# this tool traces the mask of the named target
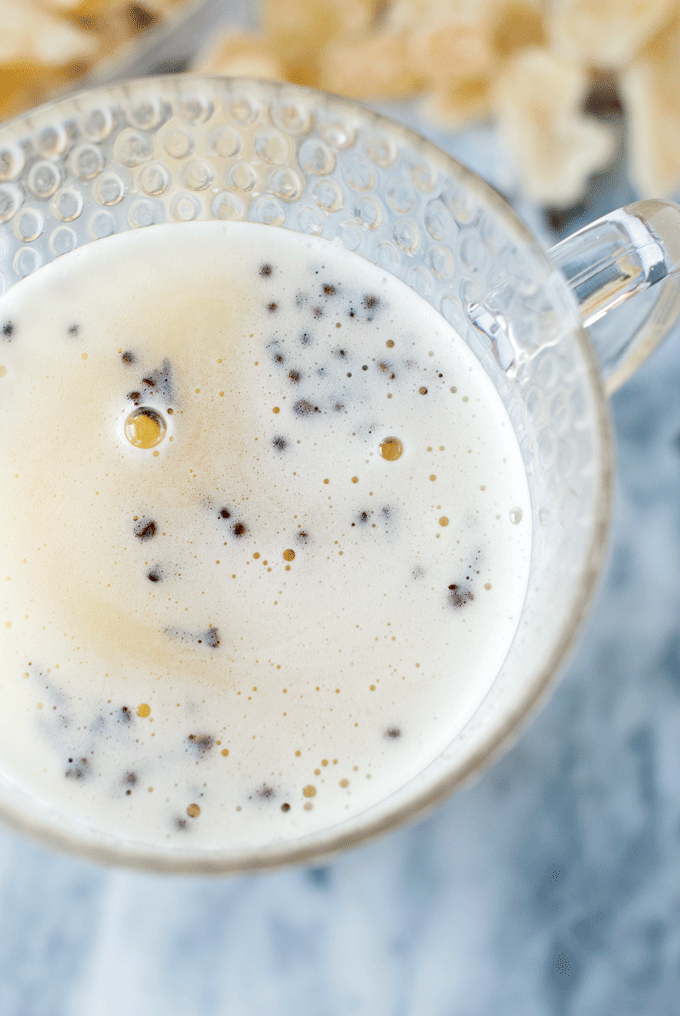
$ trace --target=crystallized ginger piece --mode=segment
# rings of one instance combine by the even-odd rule
[[[680,14],[647,44],[620,79],[620,88],[628,114],[629,171],[632,180],[642,198],[677,194],[680,189],[680,76],[678,72],[678,60],[680,52]]]
[[[285,76],[283,66],[266,40],[262,36],[236,33],[219,36],[198,57],[193,68],[202,73],[279,80]]]
[[[0,0],[0,65],[37,63],[47,67],[62,67],[75,62],[91,59],[97,51],[98,44],[95,38],[66,21],[58,18],[41,8],[31,0]]]
[[[378,0],[262,0],[262,25],[273,51],[286,69],[287,80],[312,86],[318,83],[325,47],[332,39],[366,33],[373,24],[378,6]]]
[[[436,89],[430,92],[422,101],[421,110],[424,117],[435,124],[444,128],[455,129],[472,120],[486,117],[491,113],[490,82],[488,77],[483,76],[478,78],[456,79],[444,84],[439,83]]]
[[[494,83],[493,102],[501,135],[520,172],[524,193],[533,201],[564,208],[574,203],[584,192],[588,177],[611,161],[615,150],[615,138],[612,130],[581,114],[580,106],[588,88],[588,74],[583,68],[541,49],[526,50],[510,61]]]
[[[433,0],[398,0],[388,16],[390,26],[407,32],[409,61],[426,78],[428,94],[422,105],[423,114],[441,126],[456,128],[473,119],[488,116],[490,112],[490,86],[505,61],[517,51],[543,43],[542,0]]]
[[[175,13],[188,0],[134,0],[135,3],[149,11],[163,18],[172,17]]]
[[[493,57],[489,43],[489,0],[428,0],[398,0],[389,15],[387,31],[403,35],[406,41],[408,60],[416,74],[434,82],[440,82],[477,76],[489,70]]]
[[[505,60],[524,49],[540,47],[545,44],[544,13],[544,0],[492,0],[488,17],[490,45],[497,60]]]
[[[669,18],[677,4],[676,0],[607,0],[553,0],[549,8],[548,28],[554,49],[576,62],[604,69],[622,68],[630,61],[639,48],[649,40]]]
[[[82,0],[41,0],[40,5],[41,6],[49,10],[53,10],[57,12],[68,12],[76,9],[81,6]]]
[[[414,71],[407,58],[407,47],[405,35],[385,33],[354,39],[332,41],[326,48],[319,82],[321,87],[351,98],[379,98],[407,96],[422,87],[423,79]]]

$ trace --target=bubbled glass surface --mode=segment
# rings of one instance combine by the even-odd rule
[[[293,230],[335,241],[401,279],[435,307],[473,349],[501,395],[519,439],[531,490],[534,533],[530,586],[517,634],[504,666],[486,700],[446,752],[407,787],[358,818],[311,840],[280,844],[256,858],[221,855],[197,857],[182,849],[154,857],[130,844],[112,843],[84,829],[72,830],[7,787],[1,788],[0,806],[7,816],[73,849],[123,862],[182,870],[239,870],[316,857],[421,813],[506,747],[555,675],[588,604],[602,561],[609,509],[611,458],[607,411],[595,362],[567,285],[499,195],[463,167],[413,133],[348,101],[289,85],[233,79],[205,79],[179,75],[102,88],[39,109],[0,128],[0,292],[73,248],[126,230],[208,219],[250,221]]]

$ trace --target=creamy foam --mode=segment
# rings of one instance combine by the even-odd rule
[[[76,820],[141,842],[210,848],[264,845],[314,832],[371,807],[422,770],[462,728],[491,685],[512,640],[526,589],[531,541],[528,487],[516,439],[500,398],[466,345],[431,307],[404,284],[330,242],[263,226],[212,222],[156,227],[109,238],[70,253],[17,285],[0,302],[0,406],[3,465],[0,629],[1,765],[4,777]]]

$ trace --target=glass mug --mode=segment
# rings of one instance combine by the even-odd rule
[[[86,92],[40,108],[0,128],[0,283],[3,291],[66,252],[112,234],[157,224],[216,219],[255,222],[337,241],[412,287],[451,323],[475,353],[503,400],[519,441],[530,488],[533,518],[532,560],[527,595],[514,639],[501,670],[470,720],[440,755],[404,787],[366,811],[315,834],[248,851],[200,851],[185,847],[152,848],[75,824],[0,777],[0,814],[17,828],[95,860],[173,872],[234,873],[316,861],[425,814],[513,744],[527,718],[552,687],[589,606],[605,556],[612,492],[613,452],[606,395],[622,383],[670,329],[680,308],[676,274],[680,260],[680,208],[668,202],[644,201],[613,213],[563,241],[546,254],[501,197],[478,177],[414,133],[351,102],[295,86],[237,79],[207,79],[183,75],[136,81]],[[617,304],[667,278],[640,328],[613,341],[594,341],[584,330]]]

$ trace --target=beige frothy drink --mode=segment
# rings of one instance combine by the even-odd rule
[[[298,838],[353,817],[403,785],[440,753],[474,712],[499,671],[518,621],[527,581],[531,538],[528,488],[515,435],[495,390],[464,343],[435,311],[409,288],[363,260],[328,242],[257,225],[209,222],[155,228],[105,239],[66,256],[16,286],[0,303],[2,507],[0,637],[1,765],[3,776],[76,821],[147,844],[241,848]]]

